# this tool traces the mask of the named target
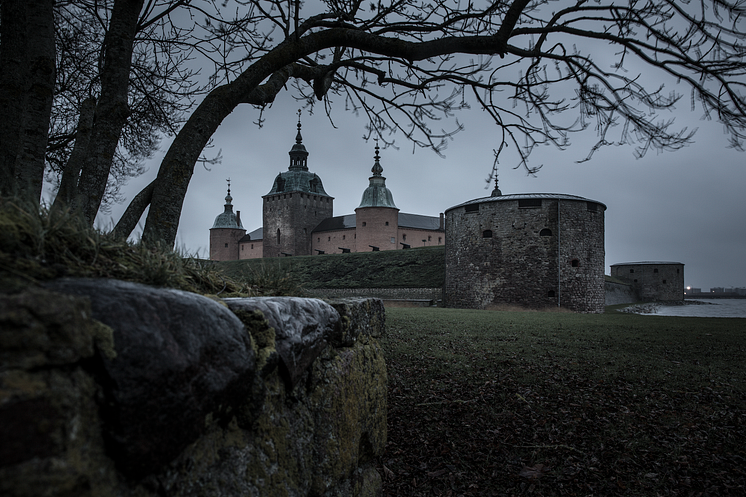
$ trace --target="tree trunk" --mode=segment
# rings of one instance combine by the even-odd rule
[[[93,129],[91,135],[87,156],[82,166],[75,204],[81,211],[89,224],[93,224],[105,192],[114,154],[118,145],[122,129],[129,115],[128,96],[129,79],[134,40],[139,16],[144,0],[116,0],[113,7],[111,20],[104,42],[104,61],[101,73],[101,92],[96,109]]]
[[[55,44],[53,0],[37,0],[33,2],[27,2],[28,14],[27,30],[29,34],[26,55],[28,70],[28,81],[24,111],[23,125],[20,131],[20,147],[16,165],[16,179],[21,197],[34,204],[38,204],[41,196],[45,165],[45,158],[55,82]]]
[[[54,202],[55,207],[64,205],[68,206],[72,204],[76,196],[78,182],[82,164],[86,157],[95,115],[96,101],[94,97],[89,97],[82,103],[75,137],[75,141],[73,149],[63,171],[58,192]]]
[[[118,222],[112,231],[113,235],[118,238],[126,239],[134,230],[139,220],[151,201],[156,181],[156,179],[149,184],[135,196]]]
[[[55,54],[53,0],[39,0],[34,3],[23,0],[4,0],[0,6],[1,23],[0,30],[0,106],[3,110],[3,117],[0,121],[0,195],[17,195],[26,201],[38,205],[42,188],[49,123],[55,78]]]

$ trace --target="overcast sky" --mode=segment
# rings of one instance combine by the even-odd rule
[[[686,111],[678,114],[676,126],[698,128],[695,143],[679,151],[659,154],[654,151],[636,160],[631,146],[600,149],[590,161],[582,163],[596,137],[593,131],[571,137],[574,144],[564,152],[548,146],[536,150],[531,157],[531,165],[544,164],[536,176],[527,176],[525,169],[512,169],[518,160],[510,149],[500,160],[499,183],[503,194],[532,193],[557,193],[577,195],[606,204],[606,275],[611,264],[636,261],[677,261],[685,264],[685,285],[709,290],[713,286],[746,286],[746,170],[744,153],[727,148],[728,143],[718,122],[701,120],[701,113]],[[214,148],[208,154],[222,150],[223,162],[208,169],[197,165],[185,202],[176,243],[190,253],[208,257],[209,231],[215,217],[223,211],[227,180],[230,176],[234,210],[240,210],[244,227],[250,232],[262,225],[262,196],[270,191],[275,176],[289,167],[289,151],[295,140],[298,103],[287,93],[281,93],[273,107],[265,112],[266,121],[262,129],[253,124],[259,112],[248,106],[239,107],[223,123],[214,138]],[[434,216],[457,204],[491,194],[485,182],[492,168],[497,131],[482,111],[475,110],[458,115],[466,128],[453,139],[442,158],[427,149],[415,149],[401,137],[397,139],[398,149],[381,150],[381,161],[388,186],[400,211]],[[334,215],[352,214],[359,203],[373,164],[374,141],[363,141],[365,119],[344,112],[342,104],[332,109],[336,130],[319,106],[314,115],[302,112],[302,136],[309,155],[308,168],[319,175],[328,194],[334,197]],[[124,192],[128,201],[157,174],[160,156],[149,162],[147,174],[130,182]],[[127,204],[114,206],[110,215],[99,216],[99,224],[118,219]]]

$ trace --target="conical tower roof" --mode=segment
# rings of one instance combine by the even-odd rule
[[[379,146],[376,144],[375,150],[374,165],[371,170],[373,174],[369,179],[369,185],[364,192],[362,198],[361,203],[358,208],[377,207],[397,208],[394,202],[391,191],[386,187],[385,180],[386,178],[382,176],[383,169],[380,163]]]

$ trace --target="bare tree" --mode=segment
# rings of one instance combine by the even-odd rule
[[[456,111],[478,105],[490,114],[498,132],[494,147],[498,158],[507,146],[519,150],[519,166],[534,171],[527,158],[539,143],[567,147],[572,133],[592,128],[599,136],[593,151],[609,144],[632,144],[640,156],[650,149],[678,149],[692,139],[692,130],[676,129],[666,113],[679,103],[683,95],[658,82],[669,77],[691,93],[691,105],[723,124],[735,147],[741,148],[746,120],[742,90],[744,71],[744,5],[741,0],[655,1],[575,0],[500,0],[480,2],[393,0],[364,3],[360,0],[321,0],[303,3],[296,0],[209,0],[189,2],[189,19],[195,30],[190,39],[196,54],[213,62],[209,84],[213,86],[176,136],[160,166],[157,178],[135,198],[115,230],[126,237],[149,204],[143,239],[148,242],[174,243],[184,197],[194,168],[204,148],[224,118],[241,103],[265,108],[283,89],[294,88],[296,97],[321,101],[327,110],[333,103],[368,116],[368,131],[390,144],[398,135],[439,152],[451,135],[460,129]],[[99,105],[115,105],[118,100],[103,96],[103,79]],[[90,143],[100,147],[102,136],[92,132]],[[101,174],[109,160],[97,159]],[[85,138],[85,120],[80,120],[79,133]],[[132,13],[134,0],[112,0],[127,4]],[[99,206],[89,206],[89,218]],[[96,191],[101,192],[99,173]]]
[[[432,125],[473,102],[485,109],[496,123],[500,136],[495,146],[497,155],[508,145],[520,150],[521,164],[528,169],[528,156],[537,144],[550,143],[562,148],[569,145],[569,134],[594,126],[598,134],[596,148],[615,143],[634,143],[640,156],[650,148],[675,149],[690,141],[692,131],[674,128],[671,120],[660,114],[674,107],[682,95],[662,86],[648,87],[641,68],[683,81],[706,116],[718,119],[730,134],[734,146],[741,148],[746,120],[742,90],[744,71],[744,6],[741,1],[715,0],[689,3],[675,0],[628,2],[578,0],[574,3],[524,0],[461,3],[445,1],[394,0],[365,5],[359,0],[325,0],[312,15],[302,16],[308,4],[291,1],[236,2],[245,8],[241,42],[231,48],[246,48],[240,64],[225,64],[223,70],[236,76],[209,93],[177,136],[162,163],[155,184],[149,186],[150,207],[143,235],[144,241],[174,242],[184,196],[199,152],[221,122],[238,104],[247,103],[261,106],[270,103],[289,81],[295,81],[302,95],[330,103],[341,96],[349,107],[368,116],[371,132],[386,140],[396,130],[414,142],[440,150],[446,137],[460,128],[457,121],[450,130],[433,130]]]

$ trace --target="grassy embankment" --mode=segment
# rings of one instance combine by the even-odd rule
[[[382,341],[389,370],[389,443],[380,468],[385,475],[385,495],[413,496],[420,495],[746,495],[746,319],[679,318],[611,313],[597,315],[549,312],[503,312],[421,308],[388,308],[387,317],[388,336]]]
[[[311,256],[303,256],[221,262],[218,267],[226,274],[235,279],[242,280],[248,275],[267,273],[283,273],[304,288],[405,288],[409,287],[424,288],[442,287],[444,280],[444,246],[404,250]]]

